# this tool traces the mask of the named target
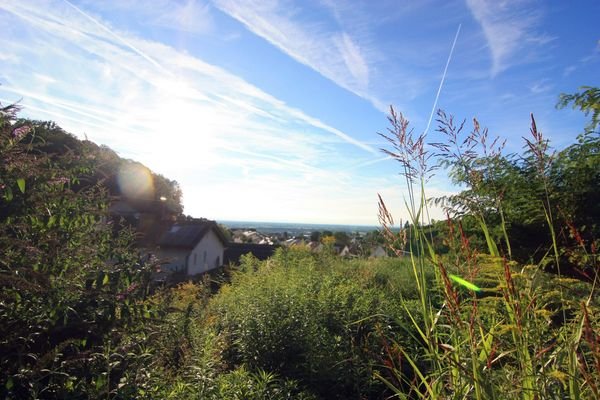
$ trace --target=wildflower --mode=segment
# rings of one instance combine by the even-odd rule
[[[126,290],[128,294],[134,291],[139,285],[136,283],[134,283],[130,285]]]
[[[69,183],[69,179],[65,177],[60,177],[52,179],[48,183],[51,185],[56,185],[65,184]]]
[[[566,223],[571,233],[571,235],[576,241],[579,245],[585,248],[585,243],[579,232],[571,221],[567,220]]]
[[[21,140],[26,134],[30,132],[31,128],[30,126],[25,125],[20,127],[16,128],[12,131],[12,137],[17,141]]]

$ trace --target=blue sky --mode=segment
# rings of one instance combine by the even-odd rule
[[[53,120],[73,134],[110,146],[122,156],[137,160],[182,185],[186,214],[220,220],[244,220],[363,224],[377,224],[377,193],[381,193],[397,218],[407,218],[403,208],[404,189],[397,166],[378,150],[385,144],[375,133],[386,130],[386,111],[391,103],[408,117],[417,132],[425,129],[457,30],[461,26],[437,106],[463,120],[475,117],[494,134],[507,139],[507,151],[519,151],[528,132],[529,113],[534,112],[540,128],[558,149],[572,143],[585,124],[585,117],[576,111],[554,109],[559,92],[575,92],[580,85],[600,86],[600,29],[597,23],[600,7],[597,1],[558,2],[469,0],[463,1],[254,0],[56,1],[3,0],[0,4],[1,49],[0,54],[0,102],[21,101],[26,116]],[[443,176],[431,180],[427,193],[432,196],[456,191]],[[429,142],[438,141],[434,124],[429,131]]]

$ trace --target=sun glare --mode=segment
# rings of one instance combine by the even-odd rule
[[[149,170],[144,166],[137,164],[129,164],[121,167],[121,168],[118,174],[118,183],[121,194],[130,199],[151,199],[154,195],[154,190],[153,179]]]

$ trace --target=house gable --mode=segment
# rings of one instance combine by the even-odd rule
[[[214,221],[202,220],[191,220],[174,224],[167,232],[165,232],[159,241],[159,257],[166,261],[165,268],[173,271],[178,270],[185,270],[188,275],[194,275],[205,272],[223,265],[224,251],[227,244],[227,240]]]
[[[188,257],[188,266],[187,271],[188,275],[194,275],[208,271],[218,267],[222,265],[225,248],[222,241],[214,230],[210,230],[205,234],[191,251]]]

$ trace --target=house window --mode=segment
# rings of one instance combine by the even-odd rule
[[[197,255],[198,254],[194,253],[194,265],[197,265]]]
[[[205,250],[203,254],[203,263],[206,264],[207,256],[207,251]]]
[[[218,255],[216,259],[215,267],[219,267],[220,265],[220,258]]]

